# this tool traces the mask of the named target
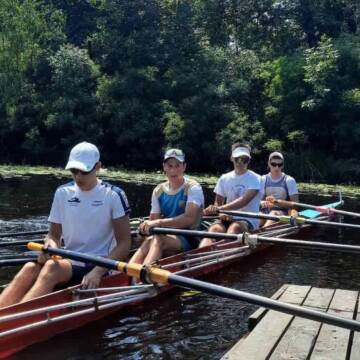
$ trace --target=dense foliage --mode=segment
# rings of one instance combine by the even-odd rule
[[[1,162],[62,165],[70,148],[78,141],[86,140],[94,142],[100,147],[105,165],[137,169],[155,169],[159,167],[163,148],[177,146],[185,149],[192,172],[221,172],[228,168],[229,146],[234,141],[239,140],[251,143],[255,152],[252,166],[259,172],[266,172],[266,158],[270,150],[281,150],[287,155],[286,170],[299,179],[332,182],[359,182],[360,174],[358,147],[360,140],[360,4],[353,0],[99,0],[2,0],[0,11],[0,125]]]

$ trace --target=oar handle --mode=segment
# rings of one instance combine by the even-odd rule
[[[237,240],[241,238],[242,234],[233,234],[221,233],[211,232],[196,230],[183,229],[171,228],[165,228],[155,227],[150,229],[150,233],[153,234],[159,234],[178,235],[191,236],[203,238],[210,238],[220,240],[224,239],[229,240]]]

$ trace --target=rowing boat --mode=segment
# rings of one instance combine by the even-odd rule
[[[66,288],[32,300],[0,309],[0,358],[5,358],[32,344],[46,340],[60,333],[74,329],[114,313],[150,300],[170,290],[172,286],[160,286],[149,284],[131,285],[131,279],[126,275],[119,272],[103,279],[100,288],[93,290],[84,290],[77,286]],[[165,258],[157,262],[157,266],[175,273],[196,278],[214,272],[231,264],[248,258],[269,247],[271,245],[259,245],[255,249],[242,244],[241,239],[230,242],[220,241],[214,245]],[[260,231],[262,235],[282,237],[290,235],[307,236],[312,228],[311,225],[295,226],[276,224]],[[301,215],[327,221],[329,217],[311,210],[302,212]],[[336,207],[341,203],[334,203],[327,206]]]

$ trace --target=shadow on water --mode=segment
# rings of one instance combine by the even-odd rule
[[[219,359],[247,330],[247,318],[257,308],[253,305],[182,290],[176,290],[153,302],[130,309],[77,330],[60,335],[42,344],[35,345],[16,355],[14,359],[31,359],[45,353],[51,354],[51,359]],[[247,259],[241,263],[235,264],[207,278],[208,281],[270,297],[283,283],[290,283],[335,288],[354,289],[358,290],[360,286],[360,263],[356,255],[335,253],[278,247],[273,247],[268,251]],[[46,215],[49,210],[54,190],[64,179],[37,177],[32,177],[25,180],[0,181],[0,229],[30,229],[46,225]],[[130,184],[116,184],[124,187],[133,208],[132,217],[148,214],[152,186],[145,186]],[[326,241],[340,241],[354,244],[358,243],[358,232],[351,230],[342,231],[340,235],[336,229],[322,229],[316,236],[315,240]],[[333,198],[304,195],[301,200],[309,203],[324,204],[337,200]],[[15,269],[0,269],[0,282],[10,277]],[[346,201],[344,208],[348,210],[359,210],[356,201]],[[207,188],[206,193],[207,204],[212,200],[212,192]]]

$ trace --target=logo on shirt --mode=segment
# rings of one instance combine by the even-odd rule
[[[233,188],[233,190],[234,194],[237,198],[242,196],[244,194],[245,190],[245,186],[241,184],[237,185],[236,184]]]
[[[101,200],[94,200],[93,202],[92,200],[91,206],[96,206],[94,207],[101,206],[105,203]]]
[[[75,205],[76,203],[80,203],[81,202],[79,198],[75,197],[73,197],[67,201],[69,202],[67,203],[71,203]]]

